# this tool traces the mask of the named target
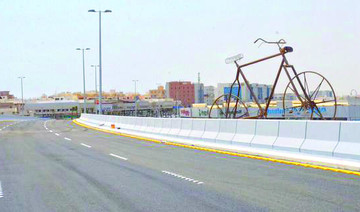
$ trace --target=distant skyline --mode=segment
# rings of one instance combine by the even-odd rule
[[[24,98],[39,97],[44,93],[48,95],[65,91],[82,92],[82,55],[76,48],[92,48],[85,54],[87,90],[95,90],[93,64],[98,64],[98,15],[86,12],[90,9],[112,9],[112,13],[103,15],[103,91],[112,89],[125,92],[134,92],[133,79],[139,80],[137,84],[137,90],[143,93],[167,82],[181,80],[197,82],[197,73],[201,72],[201,81],[206,85],[215,85],[222,82],[231,82],[235,76],[235,67],[224,63],[225,58],[240,53],[244,53],[244,58],[240,63],[248,62],[278,52],[275,47],[263,45],[259,47],[252,42],[259,37],[270,40],[285,39],[294,49],[293,53],[288,54],[288,58],[298,71],[316,71],[325,76],[332,84],[338,95],[350,94],[352,88],[360,92],[360,61],[359,57],[360,37],[360,2],[355,0],[342,1],[312,0],[277,1],[256,0],[252,1],[238,0],[213,1],[205,0],[194,1],[136,0],[132,1],[102,0],[57,1],[35,0],[31,1],[19,0],[2,0],[0,4],[2,11],[0,18],[2,29],[0,36],[0,90],[8,90],[17,97],[21,97],[21,92],[19,76],[24,76]],[[280,61],[276,60],[244,70],[250,81],[256,83],[272,84]],[[283,92],[282,88],[288,82],[282,77],[278,93]]]

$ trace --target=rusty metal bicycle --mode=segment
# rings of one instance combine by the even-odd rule
[[[297,72],[294,66],[289,63],[286,54],[293,52],[293,48],[289,46],[283,46],[287,43],[283,38],[278,41],[270,42],[259,37],[254,43],[260,42],[278,47],[280,52],[239,66],[239,62],[244,56],[241,54],[225,59],[226,64],[234,63],[237,68],[236,77],[230,87],[230,91],[216,98],[210,109],[209,118],[235,118],[258,119],[264,119],[269,118],[269,111],[281,73],[285,72],[286,76],[289,81],[282,96],[282,116],[276,118],[295,119],[336,119],[337,103],[335,92],[329,81],[322,75],[313,71]],[[281,57],[281,62],[276,75],[270,94],[264,104],[260,103],[243,71],[244,68],[277,57]],[[253,100],[251,103],[243,101],[240,94],[241,88],[245,86],[250,93]],[[244,82],[240,84],[240,75]],[[252,110],[253,105],[255,105],[256,110]]]

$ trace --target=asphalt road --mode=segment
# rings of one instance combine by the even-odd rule
[[[213,153],[138,140],[100,132],[77,126],[70,121],[56,121],[52,120],[45,122],[41,120],[18,122],[0,131],[0,211],[172,211],[360,211],[360,177],[327,171]],[[0,122],[0,129],[8,123]]]

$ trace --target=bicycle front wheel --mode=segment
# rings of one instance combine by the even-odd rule
[[[324,77],[318,73],[310,71],[305,71],[307,72],[302,72],[295,76],[288,84],[284,92],[283,97],[283,115],[285,119],[317,119],[321,120],[330,119],[336,119],[337,103],[336,96],[333,88],[329,81]],[[299,94],[297,96],[295,91]]]

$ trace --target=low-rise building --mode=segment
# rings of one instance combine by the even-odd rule
[[[167,98],[172,98],[172,99],[181,101],[181,105],[185,107],[188,107],[195,103],[195,91],[194,84],[193,84],[189,81],[174,81],[170,82],[166,82],[166,94]]]
[[[146,99],[164,99],[165,97],[165,90],[164,86],[158,86],[158,88],[156,89],[149,90],[148,94],[145,96],[149,97]]]
[[[61,118],[66,117],[75,117],[80,115],[80,113],[84,112],[83,108],[84,106],[84,102],[82,101],[68,100],[54,100],[52,101],[44,101],[26,102],[24,108],[24,115],[39,117]],[[87,112],[90,113],[94,113],[95,111],[95,105],[93,101],[88,101],[86,105],[87,107]]]

